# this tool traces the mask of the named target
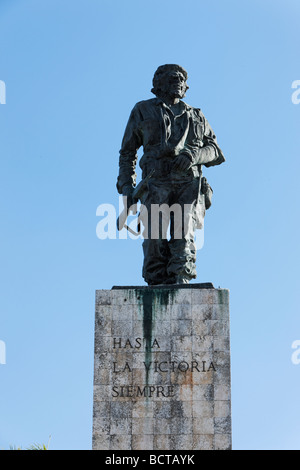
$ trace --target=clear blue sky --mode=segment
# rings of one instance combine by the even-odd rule
[[[204,247],[198,254],[198,282],[209,281],[231,291],[233,445],[235,449],[300,449],[300,411],[299,404],[300,366],[291,364],[292,342],[300,338],[299,293],[299,209],[300,105],[292,104],[292,82],[300,79],[299,54],[300,5],[298,0],[214,0],[162,0],[0,0],[0,80],[5,81],[7,89],[6,105],[0,105],[0,152],[0,340],[5,341],[7,349],[7,365],[0,365],[0,450],[13,445],[25,447],[35,442],[46,442],[51,434],[51,449],[91,449],[92,416],[94,294],[96,289],[110,289],[113,285],[144,284],[141,276],[142,254],[141,242],[129,240],[99,240],[96,236],[96,208],[103,203],[118,204],[115,187],[121,138],[131,109],[137,101],[150,98],[152,76],[158,65],[178,62],[188,70],[190,89],[184,101],[201,108],[214,129],[227,160],[225,164],[205,171],[214,191],[214,202],[206,218]]]

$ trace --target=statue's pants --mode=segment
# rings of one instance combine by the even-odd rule
[[[181,182],[153,179],[149,180],[149,189],[142,199],[142,208],[140,216],[144,228],[143,233],[144,240],[143,245],[144,256],[143,275],[146,282],[151,285],[171,282],[179,276],[189,280],[196,278],[196,248],[194,239],[196,227],[196,213],[200,179],[196,178],[191,181]]]

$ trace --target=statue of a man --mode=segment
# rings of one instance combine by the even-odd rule
[[[196,250],[194,238],[196,229],[211,201],[212,190],[202,175],[202,165],[208,167],[221,164],[225,161],[223,154],[217,143],[216,136],[200,109],[191,107],[182,101],[188,88],[187,83],[187,73],[180,65],[168,64],[159,67],[155,72],[152,91],[156,97],[136,104],[131,113],[124,135],[120,152],[117,188],[119,193],[127,197],[128,208],[134,203],[133,196],[136,180],[137,150],[142,147],[144,152],[140,162],[143,180],[153,173],[141,198],[142,205],[147,218],[141,214],[142,224],[147,226],[147,235],[143,243],[144,259],[143,276],[148,285],[189,283],[190,280],[196,278]],[[174,236],[174,225],[172,228],[172,216],[169,212],[171,230],[169,240],[161,229],[158,236],[151,237],[151,229],[153,208],[163,205],[182,207],[183,226],[181,236]]]

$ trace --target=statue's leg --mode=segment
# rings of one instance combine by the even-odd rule
[[[176,203],[180,205],[182,210],[182,219],[176,221],[174,218],[171,234],[171,238],[169,242],[170,258],[167,268],[168,276],[176,279],[176,283],[187,283],[196,277],[196,255],[195,232],[197,223],[196,214],[196,209],[199,186],[199,180],[194,180],[178,187],[174,193],[174,201],[176,197]],[[178,231],[179,222],[181,225]]]
[[[162,239],[154,240],[148,239],[143,242],[144,261],[143,266],[143,277],[148,284],[152,285],[165,283],[166,278],[168,277],[167,272],[167,265],[170,255],[168,244],[168,240],[160,240]]]
[[[141,213],[141,219],[144,229],[143,234],[144,238],[143,247],[144,258],[143,269],[143,277],[147,283],[151,285],[164,284],[168,278],[167,267],[170,257],[170,252],[167,237],[167,231],[169,224],[169,211],[163,211],[161,212],[157,209],[164,204],[169,204],[170,189],[164,184],[158,181],[151,181],[151,185],[149,185],[149,190],[145,198],[142,202],[143,206]]]

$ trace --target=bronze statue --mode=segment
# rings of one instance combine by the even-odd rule
[[[127,210],[136,203],[136,177],[137,151],[142,146],[144,152],[140,162],[142,173],[142,180],[147,183],[142,185],[145,190],[139,192],[138,197],[142,204],[140,218],[147,229],[143,243],[144,258],[143,277],[149,285],[188,283],[191,279],[196,278],[196,250],[194,238],[196,228],[201,226],[205,212],[211,205],[212,189],[202,175],[202,164],[206,167],[222,164],[225,160],[212,129],[200,109],[191,107],[182,101],[188,88],[187,83],[187,73],[180,65],[168,64],[159,67],[155,72],[152,91],[156,97],[136,104],[131,113],[124,135],[120,152],[117,188],[119,193],[127,197]],[[170,208],[177,206],[181,209],[182,225],[179,230],[174,221],[174,212],[168,211],[160,217],[158,233],[153,237],[153,211],[164,205]],[[170,237],[166,238],[166,217],[170,223]]]

